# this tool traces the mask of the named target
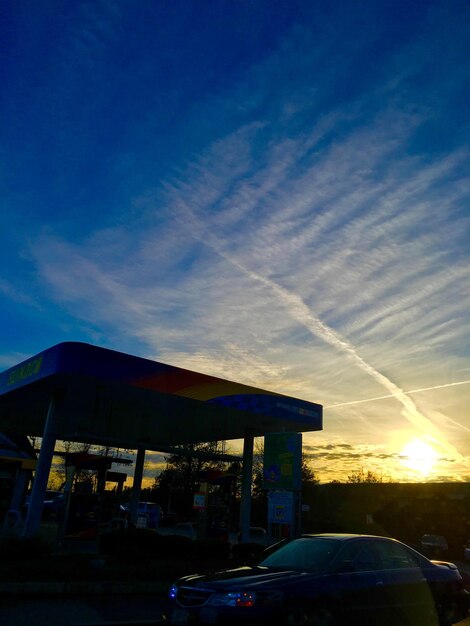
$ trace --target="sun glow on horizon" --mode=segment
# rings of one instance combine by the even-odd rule
[[[423,440],[417,438],[408,442],[403,448],[400,455],[403,466],[423,476],[429,475],[433,469],[438,456],[436,450],[430,445]]]

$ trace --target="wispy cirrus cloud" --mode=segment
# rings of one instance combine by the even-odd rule
[[[436,426],[420,412],[413,400],[406,395],[393,381],[375,368],[362,357],[354,345],[318,318],[309,308],[301,297],[270,279],[248,269],[246,265],[224,251],[219,238],[213,235],[206,226],[206,222],[199,222],[194,212],[186,204],[182,218],[185,223],[190,225],[192,234],[199,237],[218,254],[254,281],[260,283],[269,289],[286,306],[288,314],[295,320],[307,328],[310,332],[338,350],[345,353],[352,362],[387,390],[403,407],[403,415],[417,428],[427,435],[435,443],[441,446],[451,454],[461,458],[460,452],[446,440]]]
[[[320,67],[335,45],[325,35],[313,50],[309,27],[297,27],[278,48],[248,70],[243,81],[206,98],[202,123],[212,125],[211,139],[164,179],[149,179],[145,189],[136,197],[125,224],[98,230],[72,243],[49,227],[30,249],[48,296],[67,307],[91,329],[109,327],[116,336],[133,336],[155,358],[324,403],[328,432],[348,428],[354,440],[385,437],[387,423],[419,431],[465,467],[470,450],[457,432],[465,428],[461,402],[435,408],[421,396],[408,396],[408,388],[448,393],[468,361],[470,291],[468,287],[469,266],[468,150],[464,145],[426,150],[419,147],[442,117],[442,111],[430,107],[422,93],[434,87],[421,78],[421,88],[413,87],[413,77],[424,75],[429,62],[426,37],[438,27],[432,18],[421,42],[404,46],[390,56],[369,87],[340,102],[326,106],[339,82],[328,71],[309,82],[296,66],[301,50],[304,67]],[[458,72],[445,80],[441,100],[459,91]],[[280,72],[293,77],[288,88],[279,84]],[[355,43],[353,53],[359,55],[364,41]],[[461,386],[457,389],[462,398],[469,392]],[[446,73],[442,66],[435,81]]]
[[[455,455],[459,454],[455,448],[444,441],[438,428],[421,414],[412,400],[404,395],[402,389],[360,356],[355,346],[314,315],[306,303],[312,290],[312,282],[324,293],[330,292],[331,299],[337,302],[348,297],[346,282],[358,282],[360,275],[372,271],[386,273],[391,262],[395,262],[393,278],[399,275],[398,284],[383,281],[380,287],[382,293],[369,295],[369,301],[378,300],[383,303],[386,289],[403,294],[399,287],[406,277],[412,283],[414,278],[421,285],[423,271],[431,266],[425,264],[420,248],[427,246],[427,250],[433,251],[434,238],[426,235],[419,240],[417,256],[422,262],[421,272],[407,271],[408,259],[401,260],[402,246],[398,245],[394,257],[389,250],[389,240],[406,245],[409,232],[419,224],[420,228],[424,217],[422,203],[412,204],[413,195],[408,191],[408,200],[411,204],[411,210],[403,214],[399,212],[400,198],[393,200],[391,192],[385,195],[385,202],[376,209],[368,204],[369,198],[361,203],[354,203],[354,209],[348,209],[346,222],[340,223],[341,208],[328,210],[323,220],[322,207],[310,206],[310,219],[314,226],[303,235],[301,251],[307,265],[312,261],[318,269],[322,280],[314,277],[309,281],[306,276],[307,298],[300,298],[294,289],[304,289],[301,281],[304,265],[293,267],[294,285],[285,268],[294,263],[293,252],[284,248],[285,232],[277,225],[279,216],[288,224],[303,218],[305,214],[305,206],[296,211],[288,205],[286,210],[281,202],[287,192],[283,191],[281,200],[276,196],[268,201],[264,191],[258,199],[256,195],[250,199],[256,214],[256,221],[240,227],[242,213],[235,221],[230,204],[227,209],[228,217],[223,209],[219,208],[212,219],[211,207],[218,203],[219,195],[226,197],[230,186],[236,199],[241,188],[242,196],[246,197],[245,180],[238,181],[245,167],[250,137],[254,129],[246,129],[216,145],[208,156],[190,170],[184,182],[166,188],[167,210],[179,226],[173,239],[173,246],[163,245],[172,250],[182,241],[189,242],[189,248],[208,247],[216,254],[217,271],[220,271],[221,262],[227,262],[233,269],[224,268],[224,273],[217,279],[205,264],[203,254],[199,253],[198,268],[203,268],[204,293],[213,295],[212,307],[220,298],[213,299],[219,282],[229,280],[235,287],[236,298],[240,298],[245,280],[240,281],[240,273],[248,280],[246,287],[247,293],[253,295],[253,282],[260,286],[258,306],[264,315],[266,308],[266,287],[277,302],[271,301],[271,305],[278,309],[285,310],[288,315],[331,346],[347,354],[354,363],[402,404],[405,416],[418,428],[429,435]],[[81,258],[78,250],[77,279],[81,276],[94,291],[98,285],[106,295],[105,302],[122,302],[123,315],[134,315],[142,321],[148,317],[152,319],[156,309],[149,305],[153,290],[143,287],[141,297],[136,297],[140,290],[125,279],[133,274],[141,259],[147,256],[154,243],[160,242],[160,232],[150,231],[142,239],[135,258],[127,270],[119,266],[119,278],[110,271],[101,272],[102,259],[90,248],[86,259]],[[344,232],[347,254],[337,244],[322,261],[315,248],[312,255],[311,246],[317,241],[326,248],[323,237],[332,227],[335,231],[335,240]],[[353,263],[350,270],[346,259],[351,257],[355,242],[370,244],[373,254],[369,255],[367,246],[363,253],[364,263],[358,267]],[[415,306],[450,283],[439,279],[438,284],[424,285],[424,295]],[[164,300],[169,312],[175,310],[179,295],[168,291]],[[404,313],[409,307],[409,300],[402,294],[401,305],[395,304],[396,311]],[[278,273],[273,265],[273,248],[277,254],[276,258],[283,259],[283,271]],[[314,196],[304,187],[302,191],[305,202],[315,202],[316,185],[314,180]],[[260,229],[262,246],[253,246],[254,228]],[[369,305],[367,285],[361,290],[362,306]],[[274,274],[278,280],[293,284],[293,289],[288,289],[268,277]],[[180,263],[185,264],[184,253],[170,259],[173,265]],[[269,211],[255,211],[262,199],[269,205]],[[235,223],[237,230],[231,237],[226,238],[227,223],[233,228]],[[385,261],[385,269],[379,258],[382,248],[389,252]],[[268,268],[266,276],[248,268],[250,264],[259,269]],[[330,281],[331,272],[345,276],[338,281]],[[396,334],[401,332],[399,317],[392,328]],[[155,292],[162,296],[162,277],[159,277],[159,284]],[[222,153],[232,154],[225,164],[220,158]],[[227,297],[222,296],[225,317],[230,308],[226,307]],[[423,182],[413,183],[423,195]],[[240,156],[240,164],[234,167],[234,154]],[[240,242],[244,236],[248,238],[251,248]],[[324,299],[320,298],[320,311],[325,314]],[[432,169],[448,171],[449,166],[442,165]],[[431,180],[431,176],[421,173],[421,181]],[[185,289],[182,301],[188,302],[187,297],[192,298]],[[218,329],[220,336],[228,324],[221,324]],[[156,257],[168,262],[168,257],[157,253]],[[267,172],[263,170],[261,180],[269,179]],[[60,284],[62,298],[68,291]],[[410,298],[415,298],[416,288],[410,290]],[[51,266],[56,270],[59,265],[55,258]],[[323,194],[322,203],[330,204],[327,197]],[[234,179],[228,176],[229,171],[236,173]],[[218,161],[218,169],[213,167],[213,161]],[[182,278],[179,285],[185,285],[186,279]],[[47,245],[49,250],[53,249],[50,240]],[[362,144],[363,138],[359,135],[357,141]],[[405,177],[404,186],[411,184]],[[160,306],[160,310],[164,317],[164,307]],[[80,290],[81,296],[86,295],[86,291]],[[149,279],[154,275],[147,270]],[[279,171],[275,167],[273,178]],[[318,169],[318,162],[311,169]],[[237,259],[243,255],[243,263]],[[101,245],[99,256],[104,252]],[[94,278],[94,283],[89,282],[90,277]],[[340,294],[342,286],[346,293]],[[349,156],[347,162],[354,163]],[[248,298],[242,296],[245,304]],[[417,214],[410,216],[414,209]],[[333,192],[336,198],[337,190]],[[75,279],[71,284],[76,285]]]

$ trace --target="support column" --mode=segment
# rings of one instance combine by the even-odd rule
[[[27,486],[31,478],[31,470],[27,469],[19,468],[17,472],[11,500],[10,505],[10,510],[15,510],[21,512],[27,490]]]
[[[139,448],[137,451],[134,473],[133,483],[130,507],[130,519],[131,523],[135,524],[137,520],[138,504],[140,499],[140,495],[143,473],[146,449]]]
[[[72,495],[73,484],[76,472],[76,467],[72,465],[68,465],[67,460],[65,462],[66,480],[63,492],[63,502],[59,525],[58,526],[58,538],[59,542],[63,541],[67,529]]]
[[[22,526],[22,508],[26,491],[31,475],[31,471],[20,468],[19,467],[16,472],[15,482],[9,508],[5,516],[1,534],[5,537],[9,536],[14,536],[21,534]]]
[[[56,399],[54,395],[50,402],[43,434],[41,447],[38,462],[34,476],[32,490],[23,532],[24,537],[29,537],[39,530],[47,485],[56,443],[56,434],[55,413]]]
[[[251,516],[251,495],[252,483],[253,461],[253,457],[254,437],[251,435],[246,435],[244,439],[242,473],[241,499],[240,506],[240,522],[241,538],[242,542],[247,542],[249,539],[249,532]]]

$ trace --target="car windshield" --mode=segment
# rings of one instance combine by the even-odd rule
[[[264,567],[290,569],[301,571],[314,572],[318,572],[324,570],[330,563],[341,546],[341,542],[334,539],[316,537],[318,538],[301,538],[288,543],[284,545],[258,563],[258,565]]]

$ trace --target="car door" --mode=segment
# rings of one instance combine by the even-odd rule
[[[368,626],[381,626],[385,602],[383,592],[378,573],[380,569],[380,559],[373,542],[365,538],[347,542],[338,555],[334,565],[335,577],[333,583],[338,601],[338,607],[342,615],[348,618],[348,624],[368,624]]]
[[[414,554],[404,545],[394,541],[385,539],[377,539],[374,543],[381,564],[378,573],[378,583],[381,588],[385,605],[384,624],[404,624],[411,626],[437,626],[438,622],[433,598],[430,589],[421,569],[421,563],[418,556]]]

